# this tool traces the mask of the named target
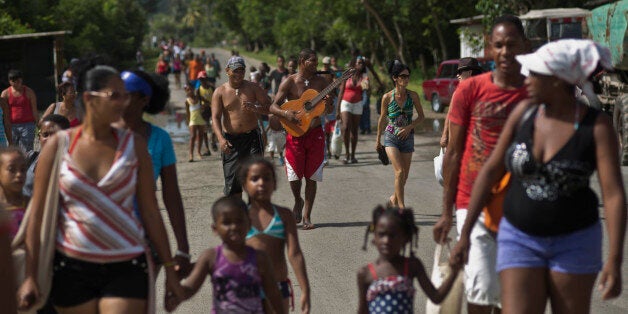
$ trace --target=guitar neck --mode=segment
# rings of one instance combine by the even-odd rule
[[[311,103],[313,104],[317,104],[326,96],[332,91],[345,81],[352,75],[355,70],[354,69],[350,69],[350,70],[345,71],[341,77],[333,82],[321,91],[316,97],[312,99]]]

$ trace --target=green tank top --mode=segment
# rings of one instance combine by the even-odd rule
[[[395,90],[393,90],[392,95],[392,100],[388,106],[388,115],[389,123],[385,130],[395,135],[399,133],[400,129],[408,125],[412,122],[412,119],[414,108],[413,102],[409,92],[407,92],[407,97],[405,102],[403,106],[399,106],[396,100],[395,95]]]

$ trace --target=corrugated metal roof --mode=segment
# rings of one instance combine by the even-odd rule
[[[551,9],[537,10],[532,10],[525,14],[518,17],[522,20],[534,19],[547,18],[575,17],[583,16],[587,16],[591,14],[591,11],[585,9],[577,8],[555,8]]]
[[[484,18],[484,15],[477,15],[475,16],[466,18],[454,19],[449,21],[450,23],[455,24],[465,24],[480,21]]]
[[[54,36],[62,36],[73,33],[70,31],[67,30],[63,31],[58,31],[46,32],[34,33],[20,34],[8,35],[0,36],[0,40],[8,40],[12,39],[31,38],[41,37]]]

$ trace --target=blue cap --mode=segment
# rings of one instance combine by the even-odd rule
[[[147,96],[152,96],[152,89],[149,83],[145,80],[132,72],[128,71],[121,72],[121,77],[124,82],[126,90],[131,93],[134,92],[139,92]]]

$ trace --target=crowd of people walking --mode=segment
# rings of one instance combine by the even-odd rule
[[[1,289],[7,311],[41,308],[40,313],[138,313],[155,311],[155,278],[162,268],[165,275],[165,309],[171,311],[198,292],[209,275],[213,292],[213,313],[286,313],[295,308],[302,313],[311,312],[311,284],[297,231],[317,228],[311,219],[318,188],[332,155],[343,164],[357,164],[358,135],[370,134],[370,94],[376,82],[381,96],[374,148],[382,160],[391,163],[394,174],[390,196],[374,208],[364,238],[365,251],[370,233],[379,257],[357,270],[358,313],[414,313],[414,279],[432,302],[440,303],[447,297],[461,271],[469,313],[543,313],[549,299],[553,313],[588,313],[597,276],[604,300],[619,297],[622,287],[621,270],[626,224],[626,201],[618,158],[618,146],[609,117],[578,101],[576,89],[589,90],[590,76],[611,66],[609,50],[589,40],[559,40],[532,52],[519,19],[508,14],[495,20],[489,34],[489,46],[496,69],[483,74],[476,59],[464,57],[458,70],[460,84],[454,94],[440,143],[444,147],[442,215],[432,231],[435,243],[446,245],[455,217],[458,240],[449,258],[450,275],[436,288],[421,260],[414,255],[419,236],[414,214],[404,198],[415,145],[414,129],[425,119],[418,92],[408,89],[411,68],[399,60],[389,60],[386,70],[393,89],[386,91],[369,60],[356,51],[344,70],[333,56],[323,56],[321,71],[317,52],[304,48],[294,57],[278,56],[276,70],[263,63],[246,79],[246,60],[234,50],[223,69],[214,54],[194,53],[178,41],[164,42],[154,71],[134,70],[120,72],[96,59],[73,60],[71,76],[57,87],[60,101],[49,105],[39,120],[36,93],[25,85],[21,71],[11,70],[8,74],[10,85],[0,96],[0,199],[5,210],[0,223],[0,267],[11,270],[8,243],[25,248],[24,269],[17,268],[18,286],[7,280]],[[222,244],[202,251],[196,261],[192,261],[173,144],[168,132],[144,120],[143,115],[161,113],[171,98],[167,76],[174,75],[175,88],[185,90],[186,121],[190,132],[189,163],[220,151],[224,177],[224,196],[206,204],[212,216],[211,228]],[[284,171],[294,200],[287,208],[272,201],[278,183],[274,155]],[[602,230],[597,197],[589,186],[590,176],[598,172],[609,247],[606,259],[602,255]],[[172,252],[155,194],[157,182],[161,182],[162,199],[174,234],[176,252]],[[301,298],[295,306],[289,266],[297,279]],[[341,139],[346,155],[331,150],[329,143]],[[508,181],[507,188],[496,192],[494,185]],[[41,151],[33,150],[36,129]],[[41,237],[49,226],[55,237]],[[226,82],[217,86],[220,75],[226,75]]]

